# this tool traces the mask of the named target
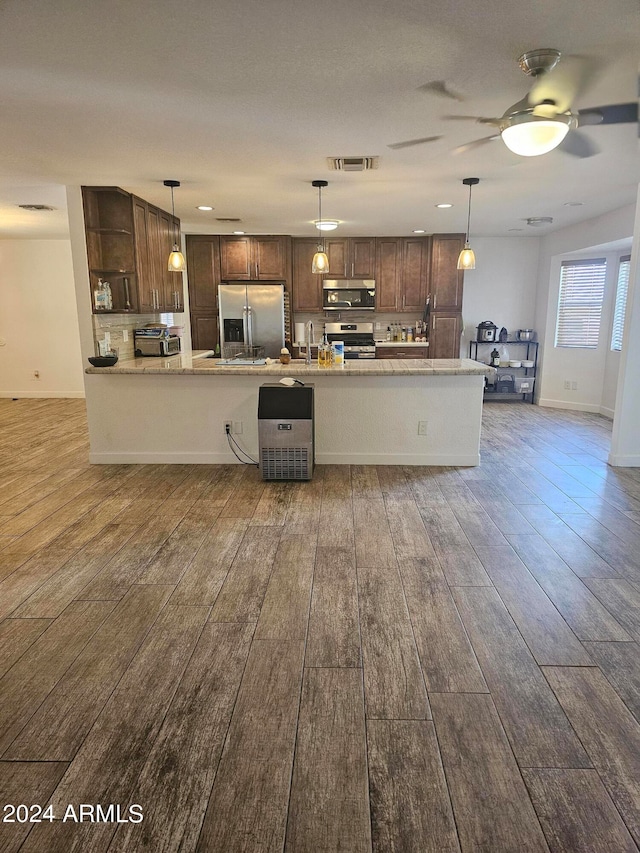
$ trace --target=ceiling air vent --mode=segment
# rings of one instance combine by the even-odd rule
[[[328,165],[331,170],[336,170],[353,172],[377,169],[379,164],[379,156],[361,156],[359,157],[331,157],[327,158]]]
[[[233,223],[237,223],[243,221],[239,218],[229,217],[216,217],[216,221],[221,222]]]
[[[17,206],[23,209],[33,211],[51,211],[55,210],[55,208],[47,205],[41,204],[21,204]]]

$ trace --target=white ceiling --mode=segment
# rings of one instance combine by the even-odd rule
[[[482,178],[473,192],[472,236],[537,236],[635,201],[640,174],[637,126],[631,124],[583,129],[601,148],[599,155],[581,160],[558,151],[536,158],[517,158],[498,140],[461,156],[451,149],[492,132],[472,122],[444,120],[450,114],[499,115],[526,93],[532,83],[518,68],[516,58],[527,49],[549,47],[591,58],[598,68],[592,83],[573,105],[577,108],[630,101],[637,97],[640,14],[637,0],[451,0],[447,3],[419,0],[185,0],[98,0],[5,0],[0,5],[0,95],[4,106],[0,137],[0,238],[65,236],[64,184],[119,185],[167,209],[171,202],[163,178],[183,181],[174,198],[186,233],[229,233],[236,226],[250,233],[316,234],[317,194],[309,182],[318,177],[330,181],[323,195],[323,215],[343,221],[339,233],[353,235],[403,235],[422,227],[428,232],[465,231],[468,191],[460,181],[468,175]],[[380,155],[379,171],[353,174],[328,171],[326,156]],[[437,79],[465,97],[463,103],[424,94],[417,87]],[[439,142],[393,151],[388,143],[440,134]],[[53,213],[29,213],[16,207],[22,203],[46,203],[58,209]],[[536,216],[554,216],[551,227],[530,228],[523,219]],[[216,223],[216,217],[241,217],[241,226]],[[196,211],[197,204],[212,204],[212,214]],[[453,202],[451,210],[435,210],[435,203]]]

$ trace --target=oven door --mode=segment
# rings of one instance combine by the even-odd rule
[[[339,311],[348,310],[375,310],[375,289],[353,288],[354,289],[340,288],[323,288],[323,306],[324,310],[335,310]]]

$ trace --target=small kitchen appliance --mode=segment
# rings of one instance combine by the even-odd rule
[[[477,326],[477,342],[492,342],[496,341],[497,326],[492,321],[484,321]]]
[[[299,381],[289,386],[279,383],[262,385],[259,390],[258,413],[259,467],[263,480],[308,480],[312,478],[314,463],[314,385],[302,385]]]
[[[177,354],[181,352],[181,337],[177,335],[170,335],[168,327],[159,325],[160,326],[148,326],[134,330],[134,352],[136,356],[164,357]]]
[[[530,329],[520,329],[517,333],[517,339],[520,341],[531,341],[533,338],[534,330]]]
[[[325,330],[329,344],[336,342],[344,342],[344,358],[348,360],[375,358],[374,323],[326,323]]]

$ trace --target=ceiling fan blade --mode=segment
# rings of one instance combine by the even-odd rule
[[[461,102],[465,99],[461,95],[454,91],[449,89],[445,81],[438,80],[436,81],[431,81],[420,86],[416,90]]]
[[[445,120],[460,120],[469,121],[471,120],[483,124],[488,124],[497,126],[501,123],[502,119],[498,117],[484,117],[468,115],[447,115],[442,117]]]
[[[536,78],[528,97],[529,105],[533,106],[544,103],[550,103],[554,104],[558,113],[566,112],[589,85],[596,70],[596,64],[593,60],[580,56],[564,56],[551,72],[541,74]]]
[[[638,102],[628,102],[630,103],[616,104],[584,109],[578,111],[578,126],[606,124],[631,123],[638,122]]]
[[[558,147],[558,149],[570,155],[580,158],[587,158],[598,154],[601,150],[587,135],[576,130],[571,130]]]
[[[388,148],[396,150],[405,148],[421,144],[426,143],[434,142],[442,138],[441,136],[432,136],[428,137],[410,140],[392,144],[387,145]]]
[[[494,134],[494,135],[478,139],[454,148],[451,152],[455,155],[465,154],[469,151],[479,147],[489,142],[500,138],[500,134]]]

